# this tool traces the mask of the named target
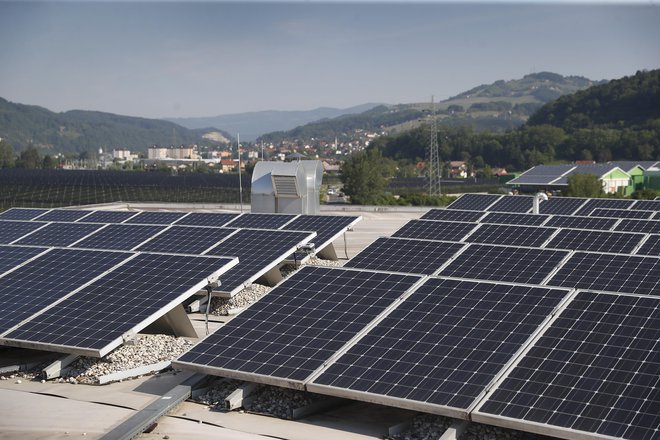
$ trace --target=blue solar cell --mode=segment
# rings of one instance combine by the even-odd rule
[[[241,214],[229,213],[215,213],[193,212],[186,216],[175,222],[176,225],[199,226],[206,226],[219,227],[223,226],[240,215]]]
[[[257,375],[283,379],[287,381],[302,381],[317,369],[387,307],[418,281],[421,277],[365,271],[307,266],[292,275],[243,312],[181,356],[174,364],[188,369],[217,370],[229,375]]]
[[[171,224],[187,215],[189,213],[183,212],[148,211],[150,212],[143,211],[132,217],[124,222],[126,224],[142,224],[165,225]]]
[[[65,249],[53,249],[6,275],[0,278],[0,333],[4,333],[12,327],[54,303],[85,284],[128,258],[131,254],[116,252],[107,252]]]
[[[644,236],[643,234],[621,232],[595,231],[568,229],[561,229],[545,247],[550,248],[577,250],[600,252],[623,253],[631,253],[638,245]]]
[[[48,209],[19,208],[12,208],[8,210],[0,213],[0,219],[5,220],[31,220],[49,211]]]
[[[76,221],[88,223],[92,222],[103,223],[120,223],[136,215],[136,212],[126,211],[96,211],[91,214]]]
[[[33,232],[27,236],[15,242],[15,244],[26,245],[55,246],[68,246],[75,242],[92,233],[104,225],[99,224],[83,223],[50,223],[42,228]]]
[[[74,210],[56,209],[48,212],[35,219],[41,221],[53,221],[72,222],[82,218],[91,214],[94,211],[84,210]]]
[[[34,222],[0,220],[0,244],[7,244],[17,240],[27,234],[47,224],[46,223]]]
[[[357,392],[351,396],[367,400],[377,395],[392,399],[391,404],[399,407],[401,400],[435,405],[433,412],[447,411],[446,407],[456,408],[466,411],[485,390],[493,379],[567,294],[565,290],[491,283],[438,279],[431,279],[426,282],[314,380],[313,384]]]
[[[619,255],[577,252],[570,257],[547,283],[549,285],[610,292],[632,293],[658,295],[660,291],[660,257]]]
[[[358,221],[360,217],[352,216],[308,215],[300,215],[282,227],[283,230],[296,231],[312,231],[317,233],[314,241],[317,250],[322,249],[340,234],[346,231],[350,226]]]
[[[660,233],[660,220],[648,220],[626,219],[622,219],[613,230],[618,231],[637,232],[644,233]]]
[[[657,200],[637,200],[629,209],[637,210],[660,211],[660,200],[656,199]]]
[[[210,248],[236,231],[236,229],[224,228],[217,228],[186,226],[173,226],[162,233],[152,238],[148,241],[137,248],[138,251],[143,251],[160,252],[178,254],[200,254]]]
[[[628,219],[649,219],[653,217],[656,211],[649,211],[626,209],[597,208],[591,211],[590,216],[601,217],[606,217]]]
[[[648,238],[637,251],[636,253],[640,255],[644,255],[653,256],[657,257],[660,256],[660,234],[651,234]]]
[[[459,241],[478,226],[474,223],[441,221],[431,220],[411,220],[393,234],[393,237],[421,239],[434,240]]]
[[[238,217],[226,224],[227,227],[238,228],[271,229],[278,229],[294,219],[297,216],[286,214],[258,214],[244,214]]]
[[[481,224],[478,229],[475,229],[464,241],[476,243],[501,244],[507,245],[520,246],[538,247],[548,240],[557,229],[553,228],[530,226],[498,225],[493,224]]]
[[[85,239],[74,244],[74,247],[80,248],[99,249],[131,250],[166,228],[168,226],[162,225],[119,224],[111,224],[106,227],[99,230]]]
[[[0,275],[12,269],[46,250],[45,248],[31,247],[10,246],[0,245]]]
[[[461,222],[477,222],[480,218],[484,216],[484,213],[479,211],[452,209],[431,209],[422,216],[421,219],[428,220],[458,221]]]
[[[660,345],[658,331],[660,327],[660,301],[656,298],[601,294],[579,293],[480,408],[478,412],[505,417],[524,429],[526,422],[562,430],[561,437],[575,438],[586,433],[604,438],[649,439],[659,437],[660,384],[658,380]]]
[[[498,201],[487,208],[488,211],[507,212],[525,213],[531,211],[533,202],[533,197],[529,196],[503,196]]]
[[[16,341],[27,341],[32,344],[45,344],[59,350],[65,347],[74,347],[90,355],[102,356],[122,343],[122,335],[130,331],[139,331],[206,285],[208,276],[222,272],[233,261],[224,258],[147,254],[140,254],[44,312],[5,335],[5,339]]]
[[[502,224],[513,225],[540,225],[550,217],[545,215],[518,213],[494,212],[490,212],[478,222],[483,223]]]
[[[471,210],[484,211],[491,205],[503,196],[487,194],[465,194],[447,206],[447,209]]]
[[[541,201],[539,205],[539,213],[544,214],[572,215],[585,203],[587,199],[581,198],[559,197],[553,197],[545,201]]]
[[[634,202],[634,200],[618,199],[605,199],[601,198],[599,199],[588,199],[586,203],[575,213],[575,215],[586,216],[590,215],[593,210],[598,208],[619,209],[628,209]]]
[[[444,276],[462,278],[503,281],[536,284],[540,284],[559,264],[570,252],[544,249],[522,248],[502,246],[472,244],[459,255],[438,274]]]
[[[543,225],[549,227],[568,228],[579,229],[602,230],[610,230],[619,220],[612,218],[581,216],[568,216],[554,215]]]
[[[464,244],[421,240],[394,238],[379,238],[346,263],[343,267],[421,274],[432,274],[438,269],[456,253],[465,246]]]

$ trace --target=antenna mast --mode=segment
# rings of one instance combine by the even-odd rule
[[[432,95],[431,106],[431,130],[428,157],[429,156],[428,172],[429,186],[429,196],[437,196],[441,195],[441,164],[439,156],[438,134],[436,112],[435,107],[434,98]]]
[[[238,166],[239,188],[239,196],[240,208],[240,212],[243,212],[243,199],[242,188],[241,167],[241,160],[240,139],[240,135],[241,134],[237,133],[237,144],[238,162]]]

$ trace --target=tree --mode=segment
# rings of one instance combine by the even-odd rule
[[[568,177],[568,186],[566,192],[566,196],[573,197],[585,197],[592,198],[601,197],[603,194],[602,184],[597,175],[576,173]]]
[[[57,166],[57,162],[53,157],[49,155],[45,155],[42,162],[42,168],[45,169],[55,169]]]
[[[0,168],[12,168],[15,163],[15,158],[14,151],[12,147],[9,143],[4,140],[0,140]]]
[[[42,164],[42,160],[40,156],[39,152],[34,146],[30,145],[25,150],[21,152],[18,167],[22,168],[31,169],[35,169],[40,168]]]
[[[353,154],[345,161],[341,168],[341,178],[343,185],[343,190],[346,195],[350,196],[352,204],[377,204],[379,197],[383,195],[387,182],[387,178],[393,176],[396,166],[392,160],[384,158],[379,149],[369,149],[369,150]]]

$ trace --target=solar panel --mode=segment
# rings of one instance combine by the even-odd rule
[[[587,199],[583,198],[557,197],[553,197],[539,203],[539,212],[542,214],[547,214],[570,215],[574,213],[585,203]]]
[[[575,165],[538,165],[526,171],[518,177],[508,182],[507,184],[544,185],[550,185],[575,168]]]
[[[162,225],[119,224],[111,224],[106,227],[97,231],[93,234],[82,240],[74,243],[73,247],[79,248],[98,249],[131,250],[166,228],[168,226]]]
[[[84,210],[75,210],[55,209],[41,215],[36,219],[40,221],[51,221],[72,222],[82,218],[92,213],[94,211]]]
[[[48,209],[21,208],[11,208],[1,213],[0,214],[0,220],[31,220],[49,211]]]
[[[648,219],[652,218],[656,211],[632,210],[622,209],[596,208],[588,215],[599,217],[625,218],[642,219]]]
[[[346,263],[343,267],[421,274],[432,274],[437,270],[457,252],[465,246],[464,244],[421,240],[393,238],[379,238]]]
[[[396,308],[308,385],[308,390],[409,408],[422,409],[419,402],[435,413],[465,418],[467,409],[485,392],[489,384],[551,313],[567,294],[564,290],[506,284],[437,279],[430,279],[417,289]]]
[[[218,291],[227,292],[233,294],[239,291],[247,284],[257,279],[294,252],[299,245],[310,241],[315,233],[274,230],[243,229],[234,234],[206,253],[208,255],[213,255],[239,258],[239,264],[223,275],[222,284]]]
[[[189,213],[183,212],[148,211],[143,211],[125,221],[126,224],[144,224],[165,225],[169,225],[187,215]]]
[[[294,382],[306,379],[368,324],[416,283],[421,279],[416,276],[356,270],[306,266],[296,272],[218,330],[204,339],[172,364],[178,368],[268,383],[276,383],[289,387],[295,386]]]
[[[193,212],[186,216],[175,222],[176,225],[199,226],[204,226],[221,227],[241,214],[229,213],[215,213]]]
[[[18,221],[8,221],[10,220],[2,221],[0,219],[0,244],[7,244],[17,240],[23,236],[47,224],[46,223]]]
[[[210,248],[236,231],[236,229],[224,228],[194,227],[180,226],[173,226],[148,241],[137,248],[138,251],[145,251],[160,252],[178,254],[200,254]]]
[[[57,301],[128,258],[131,254],[116,252],[106,252],[65,249],[53,249],[6,275],[0,278],[0,335],[26,319]]]
[[[604,199],[601,198],[597,199],[588,199],[586,203],[574,214],[579,215],[588,216],[595,209],[599,208],[620,209],[627,209],[633,204],[634,200],[618,199]]]
[[[629,209],[637,210],[660,211],[660,198],[655,200],[637,200]]]
[[[490,194],[465,194],[447,206],[447,209],[455,209],[468,210],[485,211],[491,205],[503,196]]]
[[[459,222],[475,222],[485,215],[483,212],[466,210],[450,209],[431,209],[422,216],[421,219],[430,220],[461,221]]]
[[[124,211],[96,211],[91,214],[81,219],[77,220],[77,222],[83,222],[88,223],[92,222],[101,223],[120,223],[136,215],[136,212]]]
[[[0,275],[1,275],[30,259],[45,251],[45,248],[30,247],[8,246],[0,245]]]
[[[236,260],[221,258],[155,254],[140,254],[66,299],[35,317],[4,336],[4,341],[10,345],[28,344],[33,347],[45,347],[52,351],[73,352],[93,356],[103,356],[123,342],[123,335],[141,330],[205,286],[209,276],[220,274]]]
[[[479,222],[484,223],[502,224],[513,225],[539,225],[548,219],[547,215],[516,213],[494,212],[490,212]]]
[[[478,225],[474,223],[456,222],[451,222],[431,220],[411,220],[394,233],[393,237],[422,239],[435,240],[459,241]]]
[[[27,245],[56,246],[67,246],[94,232],[103,226],[102,224],[80,223],[51,223],[35,231],[14,243],[14,244]]]
[[[660,290],[660,257],[602,254],[581,252],[577,252],[571,256],[551,279],[547,283],[548,285],[570,287],[610,292],[646,294],[658,294]]]
[[[244,214],[227,223],[226,227],[239,228],[270,229],[276,229],[280,228],[296,217],[295,215],[283,214]]]
[[[519,246],[540,247],[557,230],[553,228],[525,226],[483,224],[465,239],[465,241],[477,243],[500,244]]]
[[[438,273],[443,276],[462,278],[503,281],[536,284],[540,284],[559,264],[570,252],[544,249],[525,248],[472,244],[454,260]]]
[[[473,415],[473,421],[502,424],[519,429],[529,429],[530,422],[542,433],[564,438],[578,438],[579,434],[589,433],[600,438],[650,439],[659,437],[660,383],[657,376],[660,366],[660,339],[657,332],[660,327],[660,301],[656,298],[588,293],[582,292],[572,301],[497,388]]]
[[[637,251],[636,254],[643,255],[656,256],[660,256],[660,235],[654,234],[649,236],[649,237],[642,245]]]
[[[317,233],[314,242],[316,246],[316,250],[320,250],[335,239],[342,233],[361,219],[359,216],[348,216],[312,215],[300,215],[285,225],[282,229],[293,231],[313,231]]]
[[[531,211],[533,202],[533,197],[529,196],[503,196],[495,203],[487,208],[488,211],[511,212],[523,213]]]
[[[594,231],[569,229],[561,229],[545,247],[550,248],[577,250],[600,252],[623,253],[631,253],[637,246],[645,235],[641,234],[622,232]]]
[[[648,220],[626,219],[622,219],[613,230],[618,231],[638,232],[642,233],[660,233],[660,220]]]
[[[610,230],[619,220],[612,218],[581,216],[568,216],[554,215],[543,225],[549,227],[599,230]]]

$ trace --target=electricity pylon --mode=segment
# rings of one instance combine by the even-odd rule
[[[434,99],[432,95],[431,106],[430,125],[431,129],[428,153],[429,162],[428,165],[429,195],[432,196],[437,196],[441,195],[441,165],[439,153],[437,122]]]

